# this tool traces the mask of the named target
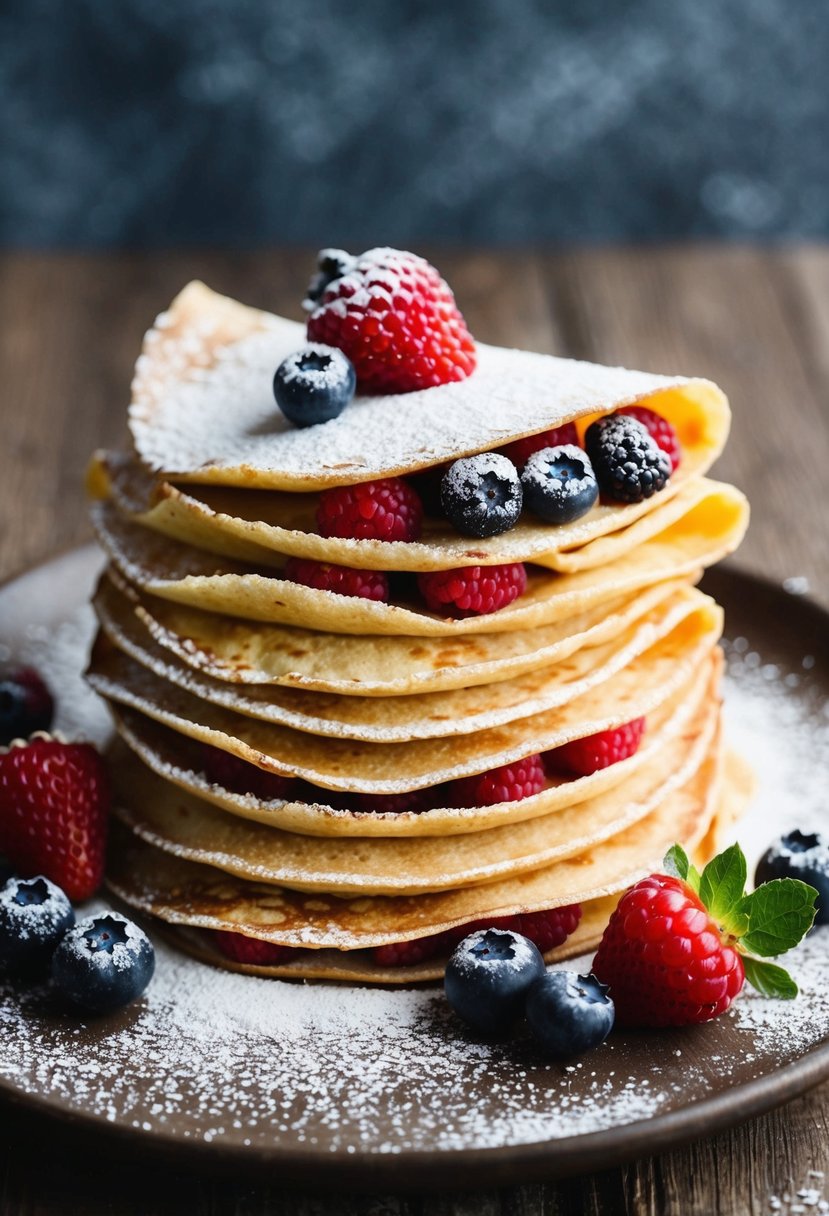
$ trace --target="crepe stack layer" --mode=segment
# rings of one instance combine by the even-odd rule
[[[747,503],[736,489],[706,477],[726,439],[730,414],[723,394],[708,381],[675,379],[479,345],[477,369],[464,381],[402,395],[355,398],[338,420],[293,430],[275,407],[270,384],[277,364],[304,344],[303,326],[234,303],[195,283],[186,288],[148,334],[136,371],[131,412],[132,452],[96,454],[89,475],[94,527],[109,562],[93,599],[100,627],[87,675],[111,707],[117,731],[112,753],[117,813],[107,880],[123,901],[165,923],[183,947],[210,961],[264,974],[400,983],[440,976],[450,932],[470,923],[579,904],[583,915],[576,931],[547,957],[563,957],[595,945],[620,891],[654,868],[675,839],[704,857],[739,807],[746,773],[723,749],[720,723],[721,609],[695,587],[703,569],[737,547],[747,523]],[[551,527],[526,512],[511,532],[472,541],[429,514],[417,542],[343,539],[318,535],[315,520],[320,494],[331,487],[414,473],[575,421],[581,438],[595,417],[643,402],[674,424],[683,459],[662,491],[638,504],[598,504],[574,524]],[[527,590],[509,605],[487,615],[452,617],[429,612],[414,588],[417,573],[526,562]],[[284,575],[291,557],[392,573],[392,602],[380,602],[302,586]],[[624,760],[579,777],[556,769],[555,748],[642,718],[647,722],[640,747]],[[545,787],[527,797],[476,807],[460,796],[468,778],[539,755],[547,757]],[[217,947],[219,929],[296,951],[277,965],[234,964]],[[442,949],[414,966],[388,966],[378,948],[439,937]],[[207,760],[218,751],[252,780],[219,782]],[[283,781],[280,798],[263,789],[263,773]]]

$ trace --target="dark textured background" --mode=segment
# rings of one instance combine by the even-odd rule
[[[0,7],[0,106],[4,129],[0,159],[0,243],[29,246],[305,243],[529,242],[702,236],[829,236],[829,4],[822,0],[355,0],[5,0]]]

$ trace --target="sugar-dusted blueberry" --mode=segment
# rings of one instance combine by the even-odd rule
[[[782,836],[771,845],[759,861],[755,874],[756,886],[773,879],[786,878],[798,879],[817,890],[818,894],[816,924],[829,924],[829,837],[815,832],[807,833],[796,829]]]
[[[459,533],[472,537],[483,538],[498,535],[514,527],[521,513],[523,498],[521,482],[516,468],[508,458],[495,451],[461,458],[453,462],[442,478],[440,494],[443,512]]]
[[[71,904],[64,892],[47,878],[39,876],[26,879],[10,877],[0,891],[0,961],[10,967],[27,966],[46,962],[65,932],[74,924],[75,918]]]
[[[119,913],[109,911],[80,921],[66,933],[52,957],[52,979],[59,992],[74,1004],[89,1012],[104,1013],[124,1006],[144,992],[152,977],[155,965],[154,949],[149,939],[140,927]]]
[[[6,745],[16,738],[26,738],[36,731],[48,731],[52,722],[54,707],[52,695],[39,673],[33,667],[17,665],[7,665],[0,669],[0,745]]]
[[[533,984],[527,993],[525,1011],[532,1034],[546,1055],[556,1060],[566,1060],[580,1055],[603,1043],[614,1025],[614,1003],[607,994],[608,988],[592,975],[579,975],[576,971],[559,970],[549,972]]]
[[[330,421],[341,414],[354,395],[356,387],[356,373],[350,360],[338,349],[320,344],[311,344],[288,356],[278,367],[274,377],[273,388],[276,401],[284,415],[297,427],[306,427]]]
[[[545,522],[557,525],[567,524],[586,514],[597,501],[599,492],[597,480],[588,455],[580,447],[568,444],[543,449],[532,454],[527,461],[521,477],[525,506]]]
[[[526,994],[531,985],[544,974],[545,968],[543,957],[535,944],[521,934],[496,928],[479,929],[467,937],[456,947],[446,967],[444,987],[448,1002],[463,1021],[480,1034],[493,1036],[504,1035],[521,1014]]]

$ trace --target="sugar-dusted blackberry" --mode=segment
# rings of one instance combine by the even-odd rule
[[[659,447],[644,425],[631,416],[611,414],[594,421],[586,432],[585,443],[602,495],[609,500],[625,503],[636,503],[650,497],[665,487],[671,475],[671,457]]]

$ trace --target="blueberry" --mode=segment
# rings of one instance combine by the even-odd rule
[[[523,496],[520,478],[514,464],[506,457],[498,453],[491,452],[458,459],[450,466],[441,480],[440,495],[443,512],[458,532],[470,537],[485,538],[500,534],[514,527],[521,513]]]
[[[520,1015],[528,988],[546,972],[543,957],[533,942],[519,934],[504,930],[493,928],[476,931],[461,942],[450,957],[445,973],[444,988],[449,1003],[462,1020],[479,1033],[490,1036],[503,1035]]]
[[[613,1001],[607,996],[607,986],[601,983],[592,975],[582,976],[573,971],[558,970],[547,973],[532,985],[526,997],[526,1015],[531,1031],[546,1055],[556,1060],[566,1060],[582,1054],[603,1042],[613,1027],[615,1013]]]
[[[309,284],[303,306],[307,311],[312,311],[330,284],[340,278],[346,275],[355,268],[358,259],[344,250],[333,248],[325,248],[318,253],[318,270],[312,278]]]
[[[0,745],[6,745],[16,738],[26,738],[37,730],[48,730],[51,726],[54,708],[52,696],[40,675],[33,667],[7,666],[0,673]]]
[[[89,917],[77,923],[63,938],[52,958],[52,979],[58,990],[73,1003],[90,1012],[105,1013],[127,1004],[143,992],[151,980],[155,965],[154,947],[144,932],[134,923],[118,913],[107,912]]]
[[[298,427],[305,427],[329,421],[338,417],[354,395],[356,387],[356,372],[350,360],[338,349],[320,344],[307,346],[284,359],[275,372],[273,387],[276,401],[285,416]]]
[[[798,879],[816,889],[818,893],[816,924],[829,924],[829,838],[816,833],[805,833],[799,830],[794,830],[781,837],[770,846],[757,865],[755,876],[755,885],[779,878],[791,878]]]
[[[75,918],[70,901],[62,890],[45,877],[40,876],[29,879],[9,878],[0,892],[0,961],[12,967],[45,964],[65,932],[74,924]]]
[[[568,444],[539,450],[529,457],[521,477],[525,505],[545,522],[558,525],[569,523],[586,514],[598,499],[598,484],[589,457],[580,447]]]

